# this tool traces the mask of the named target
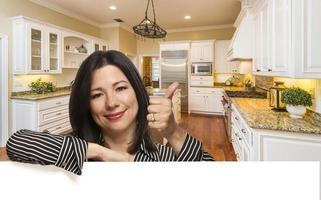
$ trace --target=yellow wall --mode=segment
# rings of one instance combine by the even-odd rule
[[[115,50],[119,50],[119,29],[118,27],[114,27],[112,28],[104,28],[100,30],[100,38],[104,39],[104,40],[108,41],[109,50],[110,49]]]
[[[212,39],[219,40],[227,40],[231,39],[235,30],[235,28],[227,28],[223,29],[218,29],[206,30],[198,31],[180,32],[168,33],[166,38],[165,41],[186,40],[208,40]],[[137,54],[158,54],[159,50],[159,40],[146,39],[142,39],[137,41]]]
[[[125,53],[133,55],[136,55],[137,51],[137,40],[135,34],[132,33],[128,31],[121,28],[119,28],[119,50]]]

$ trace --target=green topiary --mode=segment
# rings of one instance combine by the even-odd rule
[[[56,87],[55,86],[52,82],[46,82],[42,81],[42,79],[40,78],[36,80],[37,81],[31,82],[28,86],[30,87],[31,91],[38,94],[42,94],[50,92],[53,92],[54,91]]]
[[[291,87],[291,88],[284,89],[286,90],[282,93],[282,102],[284,102],[287,104],[289,104],[295,106],[301,105],[306,106],[311,106],[312,104],[312,98],[311,94],[304,90],[298,87]]]

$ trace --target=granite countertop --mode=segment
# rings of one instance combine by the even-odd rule
[[[276,112],[272,110],[267,99],[243,98],[231,98],[234,104],[247,123],[251,128],[264,129],[284,131],[293,132],[297,132],[311,134],[321,134],[321,116],[309,110],[302,119],[296,119],[290,118],[288,112]]]
[[[25,100],[29,100],[33,101],[56,97],[70,95],[71,92],[70,87],[67,87],[63,88],[58,88],[57,91],[53,92],[45,93],[46,94],[41,94],[31,93],[30,91],[24,92],[13,92],[10,98],[13,99]]]
[[[221,88],[225,90],[226,91],[244,91],[244,88],[241,86],[226,86],[225,83],[214,83],[214,87],[217,88]]]

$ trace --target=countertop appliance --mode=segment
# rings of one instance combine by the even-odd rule
[[[285,110],[285,103],[281,101],[282,94],[284,91],[286,87],[285,88],[284,82],[276,82],[278,81],[274,82],[274,86],[269,89],[270,94],[269,105],[274,108],[271,109],[278,111],[282,111]]]
[[[160,64],[161,71],[160,75],[161,77],[160,84],[160,88],[165,89],[172,83],[175,81],[179,82],[179,89],[181,89],[181,111],[184,112],[188,112],[188,72],[187,68],[188,64],[188,52],[187,48],[182,50],[165,50],[161,51],[161,55]]]
[[[211,76],[212,74],[212,63],[192,63],[191,66],[191,74],[194,76]]]

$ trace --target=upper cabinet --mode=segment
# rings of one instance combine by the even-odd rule
[[[253,70],[255,75],[280,76],[295,78],[321,78],[321,58],[318,54],[321,50],[321,27],[319,23],[321,20],[321,14],[319,11],[321,8],[321,1],[317,0],[294,1],[288,0],[261,0],[254,6],[255,48],[253,62]]]
[[[214,62],[214,41],[193,41],[191,44],[191,62]]]
[[[63,56],[64,56],[63,68],[79,68],[84,59],[88,57],[92,51],[92,39],[82,35],[69,32],[65,32],[63,35],[64,52]]]
[[[60,27],[52,25],[29,18],[21,16],[13,17],[13,74],[49,74],[62,73],[62,68],[79,68],[83,60],[89,56],[93,52],[99,50],[105,51],[109,49],[106,41],[101,39],[77,32]]]
[[[217,73],[238,73],[239,71],[238,62],[236,61],[232,62],[227,60],[227,56],[228,48],[231,42],[230,40],[216,40],[215,43],[214,53],[215,59],[215,63],[214,72]]]
[[[25,18],[21,17],[17,17],[13,19],[13,74],[30,74],[57,73],[61,73],[61,32],[57,29],[45,26],[41,24],[33,22]]]

